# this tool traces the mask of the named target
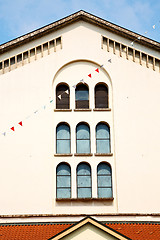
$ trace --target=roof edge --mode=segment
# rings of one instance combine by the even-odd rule
[[[160,43],[136,33],[112,23],[94,15],[84,11],[85,10],[81,10],[79,11],[74,13],[70,15],[52,23],[33,31],[14,39],[1,45],[0,46],[0,53],[3,53],[13,48],[15,48],[26,43],[43,36],[51,32],[53,32],[60,28],[61,28],[73,22],[75,22],[79,20],[83,20],[90,23],[95,24],[102,28],[106,29],[110,31],[118,34],[131,40],[133,40],[137,39],[137,42],[148,47],[152,48],[156,50],[160,50]]]

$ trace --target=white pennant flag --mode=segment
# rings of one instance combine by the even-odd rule
[[[58,95],[58,97],[61,101],[61,95]]]
[[[76,89],[76,85],[71,86]]]
[[[156,26],[156,25],[151,26],[153,27],[154,30]]]
[[[69,94],[69,90],[66,90],[65,93],[68,94]]]
[[[84,84],[85,83],[83,79],[81,79],[80,82],[82,82]]]

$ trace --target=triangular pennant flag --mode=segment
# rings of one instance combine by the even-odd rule
[[[21,126],[23,126],[22,123],[22,122],[21,120],[18,124]]]
[[[110,59],[107,61],[111,63],[111,59]]]
[[[50,100],[50,103],[54,102],[52,101],[54,100]]]
[[[153,27],[154,30],[156,26],[155,25],[151,26]]]
[[[6,136],[6,132],[1,133],[5,136]]]
[[[37,109],[34,113],[36,114],[38,111]]]
[[[69,94],[69,90],[66,90],[65,93],[68,94]]]
[[[46,105],[44,105],[43,108],[46,109]]]
[[[85,83],[83,79],[81,79],[80,82],[82,82],[84,84]]]
[[[97,68],[95,71],[99,73],[99,69]]]
[[[58,97],[61,101],[61,95],[58,95]]]
[[[100,68],[101,68],[105,65],[101,65]]]
[[[71,86],[76,89],[76,85]]]
[[[15,131],[14,127],[13,127],[9,129],[13,130],[11,131]]]
[[[91,78],[91,74],[90,74],[87,76]]]

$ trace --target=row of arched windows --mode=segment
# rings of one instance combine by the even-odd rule
[[[110,165],[107,163],[101,162],[97,167],[97,194],[98,198],[112,198],[112,174]],[[76,174],[77,178],[77,198],[92,198],[92,189],[91,172],[91,168],[89,164],[84,162],[82,162],[77,166],[77,170]],[[60,163],[57,167],[56,171],[56,175],[57,181],[56,180],[57,187],[56,185],[57,194],[57,198],[71,198],[71,168],[68,164],[64,163]]]
[[[56,153],[59,154],[67,154],[71,153],[71,144],[70,127],[68,124],[64,123],[60,123],[57,125],[56,132]],[[76,153],[81,154],[86,154],[91,152],[90,143],[90,129],[89,125],[83,122],[80,122],[76,127]],[[110,130],[109,126],[105,123],[101,122],[97,124],[96,129],[96,153],[110,153]]]
[[[89,88],[87,84],[80,83],[76,86],[75,93],[75,108],[78,109],[88,109],[89,107]],[[68,85],[63,83],[64,84],[60,83],[56,88],[56,109],[69,109],[70,107],[70,90]],[[108,86],[102,83],[98,83],[95,87],[95,108],[108,108]]]

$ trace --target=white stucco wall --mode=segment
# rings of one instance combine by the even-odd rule
[[[53,33],[43,39],[35,40],[39,43],[31,42],[23,47],[23,51],[49,39],[62,35],[63,45],[62,49],[45,57],[5,74],[0,76],[0,112],[1,132],[6,131],[6,136],[0,135],[0,159],[1,163],[0,184],[1,193],[0,202],[0,214],[55,214],[60,213],[69,214],[84,213],[88,214],[95,213],[119,213],[123,212],[132,213],[154,213],[159,212],[160,193],[159,186],[159,159],[160,155],[159,140],[160,130],[159,126],[160,118],[160,111],[158,105],[160,98],[160,74],[151,70],[101,49],[101,35],[108,36],[116,40],[129,45],[129,41],[84,22],[79,22]],[[72,202],[56,203],[55,198],[55,167],[61,160],[69,162],[72,166],[73,178],[75,180],[75,170],[78,163],[87,159],[93,168],[93,184],[97,185],[94,176],[98,162],[105,161],[111,163],[113,178],[113,194],[114,200],[110,202]],[[54,156],[55,150],[55,127],[59,121],[65,121],[72,125],[72,153],[75,154],[75,137],[74,130],[77,123],[83,120],[88,121],[92,129],[92,153],[95,153],[95,139],[94,134],[95,126],[99,121],[103,120],[109,123],[111,127],[111,147],[114,157],[69,157],[61,159]],[[94,73],[94,79],[85,78],[90,88],[90,104],[91,112],[86,112],[82,118],[82,112],[74,112],[74,89],[71,87],[71,104],[72,112],[54,112],[55,103],[50,104],[49,100],[54,97],[56,84],[61,81],[66,82],[71,86],[76,83],[87,75],[102,63],[105,69],[98,74]],[[94,104],[94,86],[99,81],[109,84],[110,103],[111,112],[93,112]],[[158,52],[142,47],[146,52],[156,56],[160,56]],[[4,58],[11,56],[21,50],[17,49],[4,55]],[[72,185],[72,193],[74,198],[76,185],[73,180]],[[23,127],[16,124],[23,119]],[[96,188],[93,188],[93,196],[96,197]],[[15,125],[15,133],[9,129]],[[43,107],[47,102],[49,104],[44,111]],[[107,62],[108,58],[112,58],[112,63]],[[38,113],[33,112],[41,107]],[[62,67],[62,71],[56,74]],[[26,119],[27,115],[31,117]]]

